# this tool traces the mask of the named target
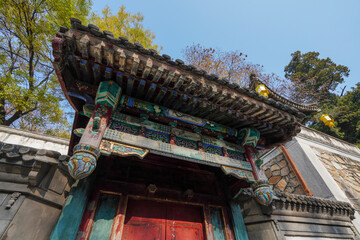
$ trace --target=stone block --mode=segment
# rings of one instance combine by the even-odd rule
[[[265,172],[265,173],[268,179],[272,174],[270,169],[266,169]]]
[[[59,194],[62,194],[65,188],[68,183],[68,178],[58,169],[57,168],[52,178],[51,182],[49,186],[49,189]]]
[[[279,167],[283,167],[287,166],[287,164],[286,160],[281,160],[278,164],[281,166]]]
[[[5,233],[4,232],[5,239],[9,240],[26,239],[47,240],[49,239],[51,232],[59,216],[61,210],[57,208],[48,205],[37,201],[32,199],[26,198],[13,219],[10,223],[12,227],[7,229]]]
[[[280,168],[277,164],[273,164],[275,165],[272,165],[270,169],[272,170],[270,171],[274,171],[280,169]]]
[[[282,191],[284,191],[286,187],[287,183],[284,179],[282,179],[275,185]]]
[[[300,195],[305,195],[306,194],[304,190],[301,185],[299,187],[298,185],[295,189],[295,192],[293,193]]]
[[[281,169],[281,176],[287,176],[289,173],[289,168],[287,167],[285,167]]]
[[[263,222],[263,223],[247,225],[246,227],[248,235],[249,240],[258,240],[262,239],[271,240],[278,240],[278,238],[275,233],[276,231],[273,227],[271,223],[272,222]],[[261,231],[258,230],[261,229]]]
[[[271,173],[274,175],[280,175],[280,170],[276,170]]]
[[[272,185],[276,184],[281,178],[281,176],[274,176],[269,179],[269,183]]]

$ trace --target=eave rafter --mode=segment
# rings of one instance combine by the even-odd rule
[[[73,29],[61,29],[53,43],[55,61],[55,65],[62,76],[66,91],[82,92],[94,97],[98,86],[101,81],[112,80],[119,84],[127,95],[162,105],[175,110],[206,119],[235,128],[252,127],[257,128],[263,137],[276,138],[276,142],[286,141],[300,131],[299,122],[305,115],[297,109],[259,95],[252,91],[242,88],[237,85],[211,75],[206,74],[206,72],[184,64],[181,60],[173,60],[167,55],[158,55],[155,50],[144,49],[140,44],[132,44],[122,38],[117,40],[108,32],[100,33],[93,25],[86,27],[73,20],[72,24]]]

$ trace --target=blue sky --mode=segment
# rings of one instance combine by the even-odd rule
[[[260,0],[256,1],[246,0],[223,0],[219,1],[211,0],[180,0],[176,1],[170,0],[94,0],[93,10],[98,13],[107,5],[112,9],[114,14],[122,4],[131,12],[141,12],[144,16],[144,26],[156,34],[155,42],[163,47],[162,53],[166,53],[174,59],[178,58],[183,59],[182,50],[193,43],[199,43],[207,47],[214,47],[223,50],[239,50],[247,54],[250,62],[263,65],[266,72],[273,72],[284,77],[284,68],[289,62],[291,58],[290,54],[298,49],[302,52],[315,51],[320,52],[320,58],[330,57],[335,63],[350,67],[350,75],[342,86],[347,85],[346,91],[351,89],[360,79],[360,0],[344,0],[340,1],[330,0]]]

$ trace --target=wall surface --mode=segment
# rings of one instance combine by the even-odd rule
[[[275,199],[269,207],[260,206],[254,199],[238,199],[243,210],[244,218],[249,239],[254,240],[266,239],[267,240],[282,240],[295,239],[299,240],[316,239],[339,239],[343,240],[347,239],[356,240],[360,239],[351,222],[353,211],[348,204],[336,201],[326,200],[311,197],[284,193],[275,194]],[[327,206],[326,208],[321,206]]]
[[[72,181],[67,172],[66,163],[69,157],[61,153],[66,154],[68,141],[63,139],[46,136],[0,126],[0,240],[6,240],[31,239],[42,240],[49,239],[52,230],[56,223],[69,192]],[[17,145],[12,143],[22,144]]]
[[[301,133],[285,146],[300,172],[302,176],[314,195],[314,196],[337,200],[351,203],[356,210],[353,222],[357,230],[360,232],[359,198],[360,194],[360,149],[354,145],[317,131],[314,131],[308,128],[302,128]]]
[[[28,131],[16,129],[11,128],[6,126],[0,125],[0,142],[19,145],[29,147],[54,151],[56,151],[64,155],[68,154],[68,150],[69,140],[61,138],[39,134]]]
[[[273,190],[278,191],[283,191],[289,193],[293,193],[302,195],[306,194],[301,184],[294,171],[286,159],[283,153],[278,148],[266,159],[266,163],[261,166],[261,168],[264,172],[269,181],[269,183],[273,186]]]

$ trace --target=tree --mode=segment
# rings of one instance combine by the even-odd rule
[[[75,17],[84,20],[88,14],[91,6],[91,0],[0,0],[0,124],[15,126],[44,132],[47,129],[51,128],[60,130],[69,125],[64,114],[64,110],[60,104],[63,97],[52,66],[51,41],[60,26],[70,26],[69,17]]]
[[[102,11],[102,14],[100,15],[93,13],[89,21],[103,30],[107,30],[112,32],[116,38],[121,36],[128,38],[129,41],[134,43],[136,42],[142,44],[144,48],[152,48],[158,50],[163,49],[153,42],[155,38],[155,34],[149,30],[144,28],[142,23],[145,17],[139,12],[134,14],[126,11],[125,6],[121,6],[118,12],[114,16],[107,5]]]
[[[293,85],[293,92],[291,95],[296,102],[303,103],[320,103],[329,101],[335,97],[332,91],[334,91],[338,85],[338,84],[343,82],[345,77],[349,76],[349,69],[345,66],[336,64],[329,58],[321,59],[318,52],[310,52],[302,54],[299,50],[291,54],[292,58],[289,64],[285,68],[285,77],[291,81]]]
[[[256,73],[258,77],[274,91],[286,97],[287,95],[289,85],[286,84],[286,80],[282,79],[273,73],[269,74],[263,72],[263,67],[258,64],[252,64],[246,60],[247,55],[238,50],[225,52],[214,48],[206,48],[197,43],[190,46],[187,46],[183,52],[184,54],[186,63],[193,65],[198,68],[206,71],[211,74],[217,74],[220,78],[224,78],[243,87],[248,87],[250,83],[250,73]]]
[[[336,96],[336,99],[330,103],[322,104],[322,112],[325,112],[334,118],[335,128],[330,128],[326,126],[319,120],[321,113],[314,116],[314,120],[309,126],[318,130],[352,143],[353,143],[360,147],[360,83],[357,83],[356,87],[354,87],[343,96]]]

